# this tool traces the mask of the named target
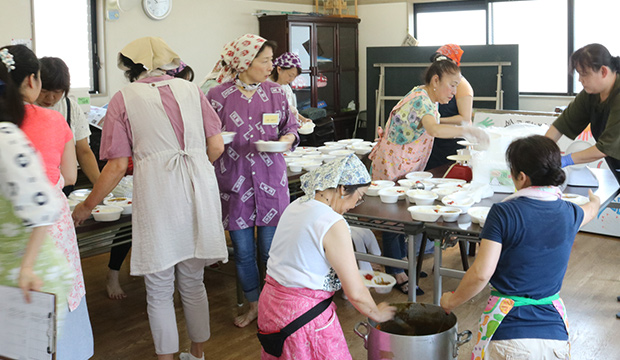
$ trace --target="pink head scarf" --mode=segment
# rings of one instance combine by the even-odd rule
[[[460,66],[461,58],[464,51],[458,45],[454,44],[446,44],[438,49],[436,52],[441,54],[445,56],[454,61],[457,65],[458,66]]]
[[[218,61],[212,71],[205,80],[215,79],[220,84],[233,80],[236,74],[241,73],[247,70],[263,45],[267,40],[257,35],[251,34],[246,34],[231,42],[225,46]],[[226,65],[221,65],[223,61]]]

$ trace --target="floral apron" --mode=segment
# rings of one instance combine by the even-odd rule
[[[31,232],[23,226],[23,221],[14,213],[12,203],[0,195],[0,285],[17,287],[19,274],[22,260]],[[68,295],[73,284],[74,274],[62,252],[55,246],[52,238],[48,235],[41,245],[34,267],[34,273],[44,282],[41,291],[56,294],[57,322],[61,322],[68,310],[67,304],[64,300]]]
[[[547,305],[552,304],[563,320],[567,333],[569,330],[569,326],[564,303],[558,294],[538,300],[516,296],[504,295],[493,289],[490,297],[479,321],[479,325],[477,339],[472,352],[471,360],[480,360],[484,359],[486,349],[494,334],[499,327],[501,323],[513,307],[532,305]]]
[[[392,110],[389,117],[390,120],[386,123],[386,128],[380,137],[379,142],[371,151],[369,158],[372,162],[372,180],[388,180],[395,181],[410,172],[424,170],[432,152],[434,138],[425,132],[411,143],[400,145],[394,143],[388,140],[388,135],[394,113],[403,105],[415,97],[417,93],[411,93],[410,95],[402,99]],[[436,116],[438,119],[438,112]]]

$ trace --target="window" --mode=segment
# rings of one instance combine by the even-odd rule
[[[91,93],[99,92],[99,65],[96,51],[97,45],[97,31],[95,11],[96,7],[96,0],[65,0],[61,2],[45,0],[32,0],[34,27],[34,39],[35,51],[38,57],[50,56],[61,58],[69,67],[71,75],[71,87],[76,88],[89,88]]]
[[[447,43],[456,43],[461,45],[508,44],[519,44],[519,88],[521,93],[538,94],[565,94],[572,95],[582,90],[577,76],[573,77],[568,73],[568,59],[571,53],[582,46],[596,42],[605,45],[614,56],[620,55],[620,44],[616,39],[615,19],[620,10],[620,1],[616,0],[490,0],[478,1],[414,3],[414,35],[422,45],[441,45]],[[479,34],[482,25],[484,36]]]

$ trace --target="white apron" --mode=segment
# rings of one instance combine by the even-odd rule
[[[212,164],[208,161],[199,92],[193,84],[180,78],[153,83],[132,83],[121,90],[124,100],[133,138],[134,185],[133,200],[131,275],[143,275],[158,272],[167,269],[184,260],[192,258],[206,259],[210,262],[227,261],[227,251],[224,232],[221,221],[222,217],[217,182]],[[183,121],[185,149],[181,148],[169,119],[165,112],[158,88],[168,85],[179,105]]]

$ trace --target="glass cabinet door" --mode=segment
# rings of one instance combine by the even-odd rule
[[[312,53],[312,24],[291,24],[290,29],[290,52],[297,54],[301,60],[302,72],[291,84],[292,88],[297,100],[297,109],[301,110],[312,106],[312,83],[311,79],[312,61],[311,53]]]
[[[340,25],[339,28],[339,62],[341,70],[355,70],[357,66],[357,43],[356,38],[357,29],[356,27]]]
[[[326,109],[328,116],[338,112],[338,107],[336,95],[337,68],[336,65],[337,61],[336,54],[336,25],[330,25],[316,24],[316,50],[317,72],[315,75],[315,81],[317,89],[317,107]]]

